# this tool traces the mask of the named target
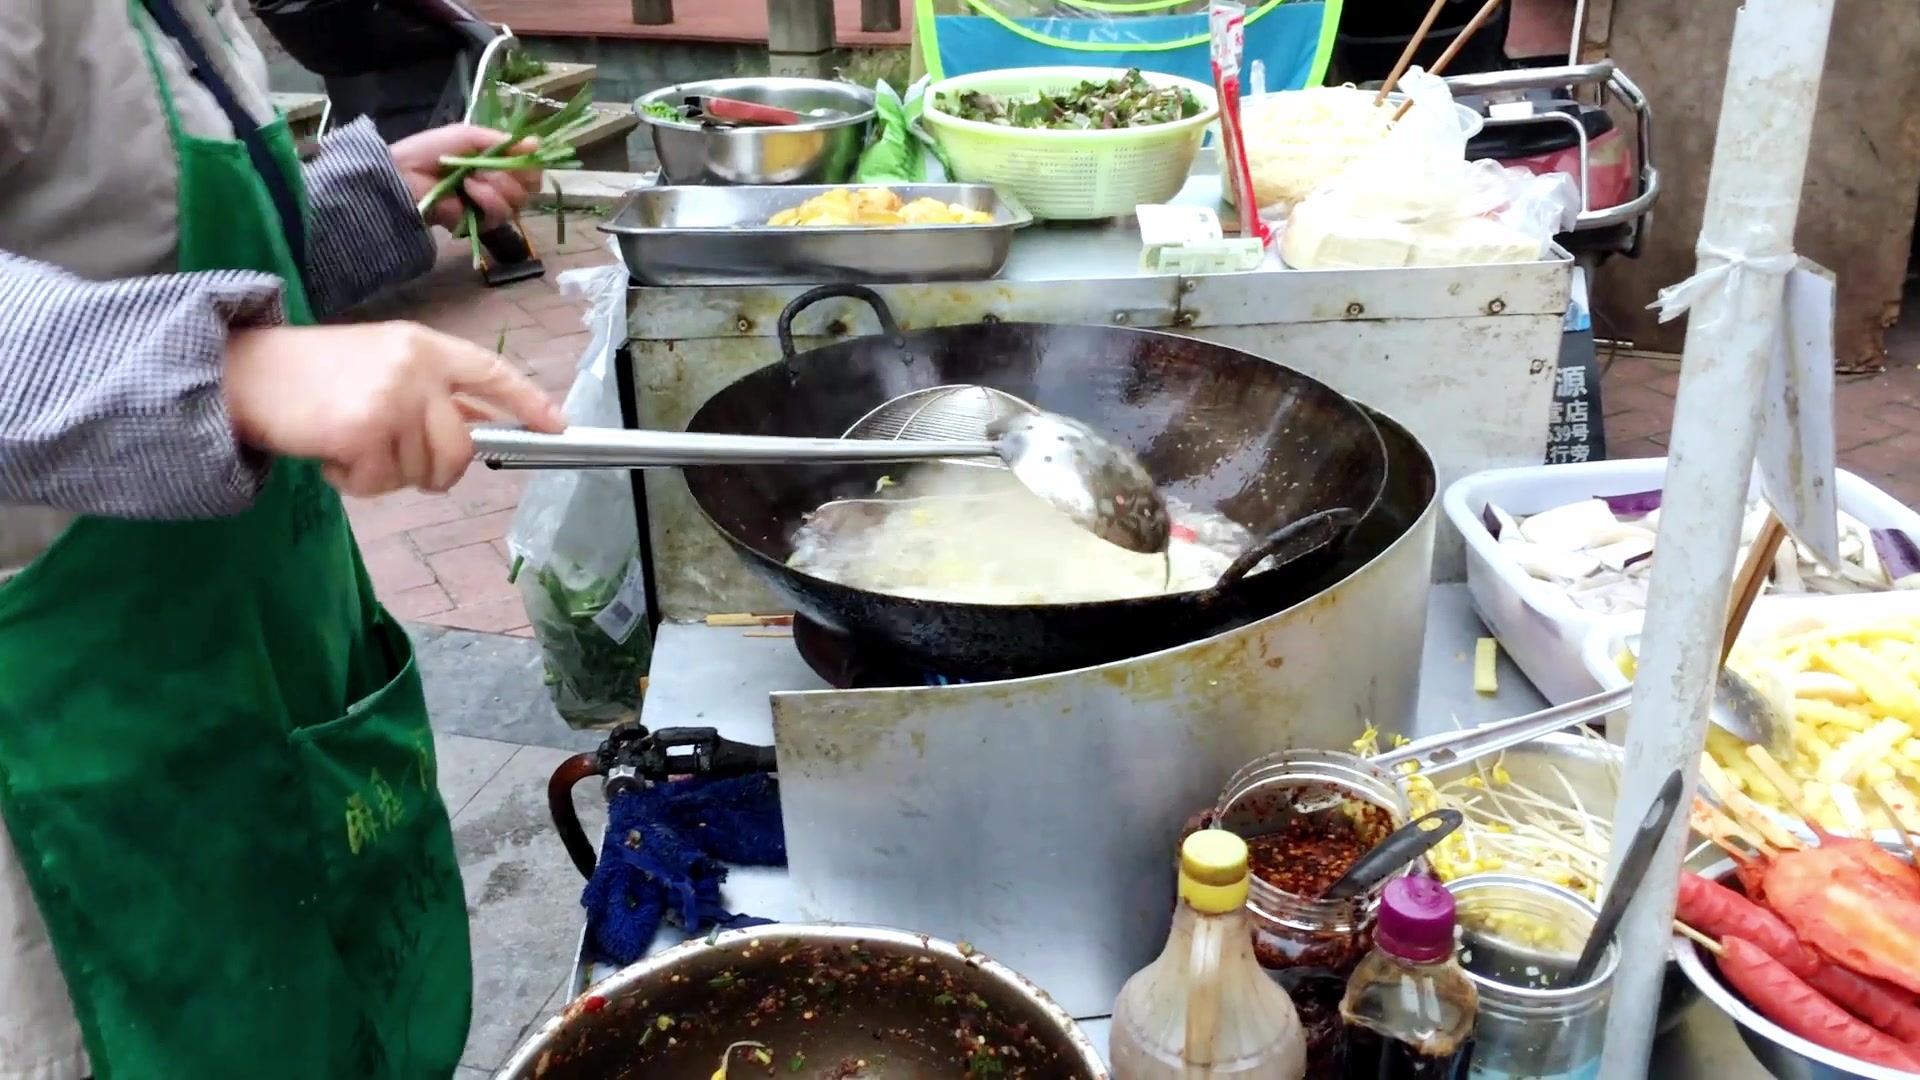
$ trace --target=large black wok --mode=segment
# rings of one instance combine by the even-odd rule
[[[899,466],[835,465],[708,466],[683,470],[696,504],[757,572],[801,613],[835,631],[898,651],[901,660],[949,677],[977,681],[1058,672],[1135,656],[1203,638],[1301,602],[1324,588],[1351,532],[1378,501],[1386,480],[1386,455],[1379,431],[1360,408],[1325,384],[1249,353],[1176,335],[1122,328],[996,322],[902,331],[878,295],[860,286],[830,284],[796,297],[777,325],[784,359],[734,382],[711,398],[690,420],[691,431],[768,435],[836,436],[884,400],[917,389],[960,383],[990,386],[1085,423],[1138,454],[1166,495],[1221,512],[1263,539],[1211,590],[1134,600],[1022,606],[927,602],[854,589],[790,570],[791,537],[807,515],[831,499],[872,495],[878,478]],[[884,332],[796,353],[790,325],[801,310],[830,297],[853,297],[873,306]],[[1276,564],[1252,576],[1244,571],[1269,554]]]

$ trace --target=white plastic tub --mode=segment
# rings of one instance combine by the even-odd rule
[[[1489,502],[1516,516],[1525,516],[1591,497],[1628,494],[1663,487],[1666,459],[1651,458],[1491,470],[1467,476],[1450,486],[1443,497],[1444,512],[1465,541],[1467,583],[1477,611],[1515,663],[1551,703],[1561,704],[1603,689],[1583,658],[1583,649],[1593,632],[1608,626],[1624,634],[1637,630],[1641,615],[1601,616],[1578,607],[1557,587],[1532,578],[1502,550],[1482,522],[1481,513]],[[1836,493],[1839,509],[1873,528],[1902,528],[1920,540],[1920,515],[1855,474],[1836,470]]]

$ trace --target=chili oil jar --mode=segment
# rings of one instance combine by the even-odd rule
[[[1248,909],[1257,960],[1292,996],[1307,1036],[1308,1077],[1339,1076],[1344,1039],[1337,1008],[1349,975],[1369,950],[1379,891],[1346,901],[1319,898],[1358,858],[1410,818],[1407,801],[1390,775],[1356,755],[1340,751],[1294,750],[1269,755],[1250,763],[1232,777],[1207,820],[1248,840],[1250,859]]]
[[[1447,886],[1455,896],[1459,935],[1458,961],[1480,994],[1473,1055],[1467,1076],[1472,1080],[1596,1080],[1599,1071],[1618,951],[1610,945],[1594,977],[1572,986],[1567,980],[1597,916],[1597,908],[1584,897],[1554,885],[1517,875],[1479,874],[1458,878]]]

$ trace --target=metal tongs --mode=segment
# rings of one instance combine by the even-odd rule
[[[1713,723],[1746,742],[1763,747],[1781,761],[1791,756],[1791,718],[1782,715],[1774,702],[1725,665],[1775,554],[1787,534],[1777,515],[1770,514],[1735,576],[1710,717]],[[1511,719],[1421,738],[1370,757],[1369,762],[1391,772],[1404,763],[1413,762],[1421,772],[1479,759],[1545,735],[1596,719],[1629,705],[1633,687],[1629,685]]]
[[[999,458],[1020,483],[1096,536],[1131,551],[1156,555],[1168,549],[1171,526],[1166,507],[1149,473],[1133,454],[1112,444],[1078,421],[1037,410],[1001,418],[986,428],[984,440],[942,440],[788,437],[576,427],[559,434],[482,427],[470,431],[477,458],[496,468],[527,469],[601,468],[626,469],[712,465],[859,463],[892,463],[948,459]]]

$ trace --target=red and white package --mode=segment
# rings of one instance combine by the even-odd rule
[[[1240,108],[1241,66],[1244,49],[1246,6],[1232,0],[1214,0],[1209,9],[1210,46],[1213,79],[1220,106],[1221,145],[1219,149],[1223,177],[1240,209],[1240,235],[1267,244],[1272,232],[1257,213],[1250,168],[1241,131]]]

